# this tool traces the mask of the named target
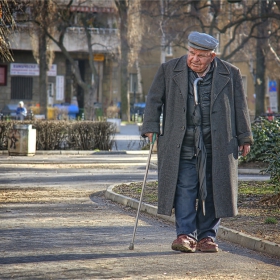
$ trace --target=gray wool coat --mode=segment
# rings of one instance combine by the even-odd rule
[[[238,146],[244,144],[245,138],[251,145],[253,141],[246,99],[244,92],[240,70],[236,67],[218,58],[214,59],[215,66],[212,83],[210,117],[211,123],[212,145],[212,171],[215,212],[217,218],[233,216],[237,214],[238,176]],[[186,55],[162,64],[157,72],[148,94],[147,99],[143,124],[141,134],[143,135],[148,132],[158,133],[158,214],[171,215],[174,201],[179,167],[180,152],[187,125],[186,118],[188,87],[188,67],[186,63],[187,57]],[[160,117],[163,107],[163,119],[162,130],[160,134]]]

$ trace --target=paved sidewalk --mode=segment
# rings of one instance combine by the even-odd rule
[[[17,157],[18,163],[5,165],[11,157],[0,156],[0,170],[4,171],[0,177],[0,190],[2,194],[2,201],[9,196],[9,203],[1,203],[0,214],[1,219],[0,240],[0,279],[185,279],[268,279],[279,279],[280,271],[280,260],[272,258],[224,241],[219,239],[220,252],[216,254],[182,254],[171,250],[170,245],[174,238],[174,226],[169,222],[141,213],[135,241],[135,249],[132,251],[128,249],[132,236],[136,212],[129,207],[121,206],[103,198],[108,185],[108,173],[122,173],[122,169],[114,170],[91,168],[74,169],[68,164],[75,161],[88,163],[89,158],[93,160],[94,156],[59,156],[61,166],[57,168],[57,163],[49,164],[54,160],[55,156],[48,157],[42,154],[28,159],[46,161],[48,165],[40,164],[26,165],[27,157]],[[104,171],[104,181],[100,180]]]
[[[127,182],[133,174],[135,180],[142,179],[147,156],[146,152],[137,152],[125,153],[75,154],[39,154],[32,157],[10,157],[5,154],[0,156],[0,185],[1,199],[0,216],[1,220],[0,239],[0,279],[143,279],[194,279],[198,280],[219,279],[279,279],[280,271],[280,259],[250,250],[219,238],[220,253],[216,254],[205,254],[201,253],[187,254],[172,251],[170,245],[175,237],[174,224],[141,212],[135,242],[135,249],[132,251],[128,249],[132,236],[135,221],[136,211],[129,207],[104,199],[104,193],[110,185],[114,185],[121,180]],[[4,203],[9,198],[10,203]]]
[[[124,124],[122,123],[120,128],[120,132],[115,134],[114,139],[114,144],[112,148],[113,151],[122,151],[141,150],[141,148],[145,145],[146,141],[145,140],[140,134],[139,126],[136,124]]]
[[[217,237],[231,242],[241,245],[246,248],[258,251],[259,252],[266,253],[276,257],[280,258],[280,244],[278,244],[248,235],[226,227],[220,226]],[[114,185],[112,185],[106,190],[105,197],[113,201],[132,208],[138,209],[139,205],[139,201],[116,193],[114,191]],[[173,214],[171,217],[157,214],[157,207],[144,203],[142,203],[141,207],[141,211],[171,222],[174,224],[175,222],[175,218]]]

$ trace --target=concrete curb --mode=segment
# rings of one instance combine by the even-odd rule
[[[260,239],[222,226],[220,226],[218,232],[217,236],[222,239],[238,244],[246,248],[278,257],[280,257],[280,244],[278,244]],[[117,185],[110,185],[107,189],[105,193],[106,198],[123,205],[128,206],[135,209],[138,209],[139,201],[116,193],[112,189]],[[155,206],[144,203],[142,203],[141,207],[141,211],[145,212],[154,216],[159,217],[165,220],[175,223],[175,217],[173,214],[171,217],[157,214],[157,207]],[[128,185],[131,183],[127,183]]]
[[[112,154],[116,155],[121,154],[140,155],[145,155],[149,153],[149,151],[147,150],[131,151],[127,150],[109,151],[105,151],[85,150],[36,150],[35,156],[36,155],[91,155],[95,154],[100,155],[108,155]],[[8,150],[0,150],[0,155],[9,155],[9,154]]]
[[[251,169],[239,168],[238,171],[239,174],[246,174],[259,175],[263,175],[262,171],[260,170],[262,169]]]

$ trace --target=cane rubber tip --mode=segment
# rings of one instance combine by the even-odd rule
[[[134,244],[131,243],[129,247],[129,250],[134,250]]]

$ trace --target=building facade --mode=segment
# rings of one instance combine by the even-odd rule
[[[161,63],[183,55],[187,53],[187,36],[192,30],[202,31],[197,18],[191,16],[197,12],[193,4],[184,4],[188,1],[169,1],[161,0],[155,1],[135,0],[130,2],[130,7],[128,17],[129,58],[128,65],[128,99],[131,109],[137,103],[145,103],[148,92],[156,72]],[[67,27],[63,44],[69,55],[73,58],[78,69],[82,80],[89,86],[95,85],[95,97],[91,100],[99,115],[105,116],[107,107],[121,104],[120,73],[120,32],[118,28],[120,20],[113,0],[102,0],[81,1],[75,0],[70,8],[74,18],[71,26]],[[8,104],[17,104],[21,99],[29,107],[40,106],[40,77],[38,61],[38,43],[36,48],[36,39],[28,23],[18,23],[18,28],[11,38],[11,46],[15,61],[11,63],[0,63],[0,110]],[[255,86],[257,82],[265,83],[266,98],[265,105],[267,112],[279,112],[279,81],[278,70],[279,64],[272,55],[267,56],[265,81],[257,81],[256,76],[256,68],[255,43],[250,43],[243,47],[233,56],[228,56],[248,36],[251,27],[249,23],[243,25],[239,28],[232,44],[227,44],[233,37],[233,28],[229,28],[226,32],[220,33],[215,29],[210,31],[221,43],[216,51],[219,58],[224,58],[241,69],[251,119],[255,119],[255,109],[256,101]],[[51,107],[57,104],[69,104],[77,99],[79,108],[83,109],[88,102],[84,88],[78,82],[73,64],[57,44],[49,40],[48,48],[53,57],[47,76],[47,105]],[[220,1],[220,7],[216,7],[217,19],[215,25],[221,29],[224,24],[244,13],[246,6],[237,3],[231,4],[226,1]],[[214,12],[207,0],[196,3],[207,8],[200,9],[200,19],[205,22],[206,27],[213,19]],[[91,37],[93,57],[95,68],[93,72],[90,66],[90,57],[87,36],[88,32]],[[19,20],[30,12],[27,8],[24,14],[15,11],[14,18]],[[86,31],[81,24],[81,18],[88,14]],[[63,6],[65,1],[57,1]]]
[[[70,11],[74,16],[73,25],[68,27],[64,36],[63,45],[68,54],[73,58],[78,67],[82,81],[89,85],[95,84],[95,95],[93,101],[93,106],[102,110],[113,103],[120,102],[118,67],[118,62],[117,49],[119,45],[116,12],[115,6],[112,5],[112,1],[96,1],[90,1],[90,4],[85,1],[81,4],[77,1],[70,7]],[[23,101],[27,109],[36,107],[40,109],[40,68],[38,62],[38,39],[33,29],[35,25],[22,19],[27,17],[31,18],[32,14],[31,8],[27,6],[20,11],[16,11],[12,14],[17,22],[17,30],[11,35],[10,40],[14,61],[9,63],[0,63],[0,112],[7,105],[17,105],[19,101]],[[66,105],[77,102],[82,112],[86,102],[84,89],[79,84],[74,74],[74,67],[65,54],[57,44],[48,38],[47,48],[50,52],[46,55],[52,56],[47,75],[47,106],[50,108],[58,104]],[[91,70],[89,60],[89,48],[87,40],[87,34],[91,36],[93,58],[95,69],[93,73]],[[82,15],[86,15],[92,19],[87,29],[80,25],[79,19]],[[59,33],[54,33],[55,40],[59,40]]]

